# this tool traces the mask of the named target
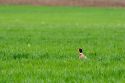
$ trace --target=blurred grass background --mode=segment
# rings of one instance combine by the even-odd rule
[[[34,83],[35,82],[41,83],[42,82],[87,82],[91,83],[96,82],[94,83],[101,82],[113,82],[113,83],[117,82],[124,83],[125,73],[125,66],[124,68],[125,60],[125,30],[125,13],[124,8],[97,8],[87,7],[83,8],[79,7],[45,7],[35,6],[37,7],[31,6],[0,6],[0,74],[1,72],[0,78],[0,82],[30,82]],[[84,49],[84,53],[89,58],[86,60],[78,60],[78,48],[82,48]]]

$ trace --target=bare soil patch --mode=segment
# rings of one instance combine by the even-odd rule
[[[125,0],[0,0],[0,4],[18,4],[16,5],[21,4],[19,5],[24,4],[28,5],[26,4],[33,5],[42,5],[57,6],[97,6],[106,7],[111,6],[115,7],[113,6],[120,7],[125,7]]]

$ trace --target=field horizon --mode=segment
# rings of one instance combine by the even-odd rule
[[[47,6],[74,6],[89,7],[125,7],[125,1],[123,0],[0,0],[0,4],[3,5],[1,4],[7,5],[11,5],[9,4],[14,5],[32,5]]]

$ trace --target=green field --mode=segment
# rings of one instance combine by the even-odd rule
[[[24,6],[0,6],[0,83],[43,83],[41,82],[48,83],[78,83],[125,83],[125,8],[96,8],[64,7],[56,7]],[[88,58],[85,60],[79,60],[78,48],[83,48],[85,54]]]

